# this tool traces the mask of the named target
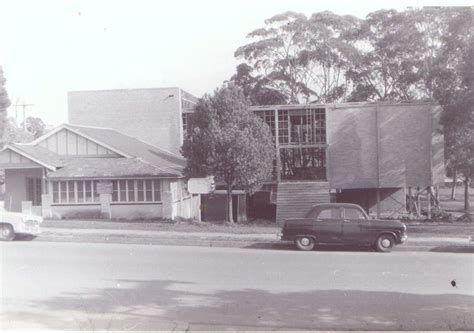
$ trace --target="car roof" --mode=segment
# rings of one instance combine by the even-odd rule
[[[312,206],[312,209],[317,208],[338,208],[342,207],[347,208],[357,208],[362,209],[362,207],[356,204],[350,203],[325,203],[323,204],[317,204]]]

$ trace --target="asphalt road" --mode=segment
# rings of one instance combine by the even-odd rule
[[[370,252],[302,252],[283,250],[191,247],[81,243],[14,242],[0,244],[1,292],[0,329],[125,330],[255,330],[263,329],[364,330],[474,330],[474,255],[468,254],[413,252],[396,252],[385,254]],[[451,284],[455,279],[456,287]]]

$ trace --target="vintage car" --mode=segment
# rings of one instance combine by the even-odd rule
[[[321,204],[313,206],[307,213],[304,218],[289,219],[285,221],[280,235],[281,239],[294,242],[296,246],[299,250],[310,251],[318,244],[362,245],[367,246],[374,246],[377,251],[384,252],[390,252],[394,245],[407,241],[406,226],[399,221],[391,220],[370,219],[364,210],[359,206],[354,204],[338,203],[331,203],[329,204]]]
[[[42,217],[38,216],[14,212],[10,212],[0,207],[0,241],[10,241],[14,239],[16,234],[27,234],[36,235],[40,233],[40,225],[44,219]]]

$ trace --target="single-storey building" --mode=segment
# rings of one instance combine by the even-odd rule
[[[30,212],[49,218],[64,218],[99,217],[123,219],[174,218],[198,218],[200,214],[200,197],[187,192],[183,172],[186,162],[182,157],[111,128],[83,126],[63,124],[31,143],[25,144],[9,144],[0,151],[0,168],[5,169],[5,194],[4,205],[7,210]]]

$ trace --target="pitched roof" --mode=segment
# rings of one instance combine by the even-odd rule
[[[71,129],[79,134],[84,134],[89,137],[96,139],[99,143],[103,143],[130,156],[142,159],[144,161],[156,166],[172,168],[181,172],[186,164],[185,159],[180,156],[167,151],[135,138],[110,128],[102,128],[67,124],[65,127]]]
[[[137,158],[121,158],[81,158],[71,159],[61,168],[48,174],[48,179],[75,178],[104,178],[127,177],[145,177],[149,176],[162,177],[175,177],[180,176],[180,173],[170,168],[165,167],[161,168],[145,162]]]
[[[11,143],[5,148],[9,148],[20,153],[26,157],[42,165],[51,169],[62,166],[64,163],[60,157],[60,156],[43,147],[31,145],[32,144],[15,144]]]

